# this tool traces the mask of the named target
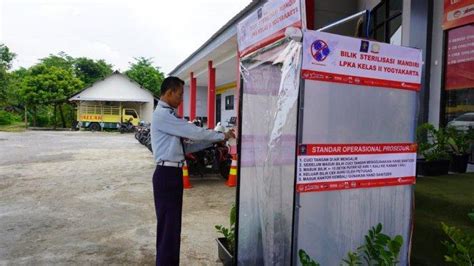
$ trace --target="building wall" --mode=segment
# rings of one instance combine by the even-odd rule
[[[235,86],[234,88],[228,89],[218,94],[221,94],[221,124],[225,126],[227,125],[227,121],[233,116],[237,116],[237,98],[235,94],[236,93]],[[201,117],[207,117],[207,87],[203,86],[197,86],[196,105],[196,116]],[[183,101],[184,105],[183,109],[185,117],[189,117],[190,103],[190,99],[189,94],[190,96],[189,86],[185,86],[184,89]],[[230,95],[234,95],[234,110],[225,110],[225,97]]]
[[[207,117],[207,91],[208,91],[207,87],[199,87],[198,85],[197,89],[196,104],[196,116],[205,117]]]
[[[141,114],[142,120],[143,120],[147,122],[151,122],[152,120],[152,116],[154,109],[154,102],[150,102],[143,104],[141,108]]]
[[[185,116],[189,116],[189,85],[185,85],[183,88],[183,115]]]
[[[238,103],[236,102],[237,98],[235,94],[237,89],[233,88],[225,91],[221,93],[221,123],[223,126],[227,126],[227,121],[232,117],[237,115],[236,110],[237,112],[237,105]],[[226,96],[231,96],[229,95],[234,95],[234,108],[231,110],[225,110],[225,100]]]
[[[140,120],[147,122],[151,122],[152,118],[152,114],[154,110],[153,102],[143,103],[133,103],[125,102],[121,104],[126,107],[135,109],[138,113],[140,117]]]
[[[207,117],[207,87],[203,86],[198,86],[196,90],[196,116],[203,117]],[[185,116],[189,117],[190,113],[190,90],[189,85],[184,87],[183,103],[184,105],[183,112],[184,110],[184,116]]]

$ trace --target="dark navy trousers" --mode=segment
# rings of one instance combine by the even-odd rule
[[[177,167],[157,166],[153,176],[153,185],[155,208],[157,220],[156,260],[156,265],[165,266],[179,266],[180,247],[181,227],[183,192],[182,169]]]

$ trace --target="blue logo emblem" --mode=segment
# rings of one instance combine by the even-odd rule
[[[330,53],[330,49],[326,42],[322,40],[317,40],[313,42],[311,46],[311,54],[314,59],[319,62],[321,62],[325,60]]]

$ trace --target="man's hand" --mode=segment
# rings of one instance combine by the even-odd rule
[[[223,134],[225,134],[225,141],[229,140],[231,138],[235,138],[236,136],[235,137],[235,133],[234,129],[231,129]]]

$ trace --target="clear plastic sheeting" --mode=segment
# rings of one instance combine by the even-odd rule
[[[286,39],[270,48],[265,48],[241,60],[241,72],[243,77],[242,124],[239,212],[238,243],[238,265],[289,265],[291,261],[291,242],[295,165],[297,105],[300,77],[301,55],[301,43]]]
[[[393,236],[400,234],[404,241],[399,257],[400,265],[408,265],[412,220],[413,185],[400,186],[308,193],[297,193],[297,203],[299,207],[296,211],[295,232],[296,245],[295,252],[302,249],[322,265],[338,265],[349,251],[354,251],[364,243],[364,236],[371,227],[383,223],[383,233]],[[301,131],[302,129],[301,143],[318,143],[322,144],[341,143],[410,143],[414,141],[416,105],[417,92],[412,91],[343,84],[319,81],[305,80]]]

